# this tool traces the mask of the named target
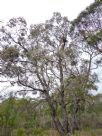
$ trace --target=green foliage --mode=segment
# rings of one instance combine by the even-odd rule
[[[87,41],[89,45],[93,46],[94,45],[98,45],[96,44],[102,40],[102,30],[100,30],[100,31],[93,35],[88,35]]]
[[[19,57],[19,52],[17,48],[13,46],[9,46],[11,47],[5,47],[0,53],[0,58],[1,56],[2,60],[7,61],[11,61],[12,62]]]
[[[82,21],[82,19],[91,14],[93,14],[97,11],[95,10],[99,8],[98,7],[102,4],[102,0],[97,0],[97,1],[88,6],[87,8],[78,15],[77,20],[76,18],[73,22],[72,20],[72,28],[80,22]]]
[[[11,136],[27,136],[26,133],[25,129],[24,128],[20,128],[18,129],[13,131]]]
[[[44,130],[40,128],[36,128],[33,132],[33,135],[36,136],[47,136],[47,134]]]
[[[44,103],[43,109],[42,107],[40,112],[40,107],[42,104],[42,102],[40,106],[39,104],[37,105],[39,106],[33,109],[32,105],[36,105],[36,104],[40,102],[36,102],[32,101],[31,102],[25,99],[16,100],[13,98],[5,101],[0,104],[0,127],[1,127],[5,128],[4,131],[6,130],[6,125],[13,129],[10,129],[9,131],[12,136],[28,136],[29,133],[29,136],[49,136],[55,132],[53,131],[48,130],[54,127],[53,125],[51,126],[51,122],[52,120],[50,114],[50,110],[46,103],[46,106],[44,101]],[[100,129],[102,126],[102,119],[101,114],[102,116],[101,101],[101,95],[97,95],[99,96],[92,96],[93,98],[89,99],[91,103],[90,104],[90,105],[85,106],[88,108],[84,111],[83,109],[79,109],[82,111],[80,115],[80,118],[81,126],[84,130],[84,128],[94,129],[99,127]],[[73,103],[71,99],[74,97],[70,98],[70,102],[68,102],[69,104],[71,107],[69,108],[68,106],[68,110],[70,109],[71,116],[73,113],[73,106],[75,105],[70,105],[71,104]],[[61,111],[60,106],[58,106],[57,113],[60,118],[61,116]],[[80,133],[80,135],[85,133],[80,132],[75,135],[75,136],[79,134]],[[94,100],[94,106],[91,105],[91,104],[93,100]],[[79,92],[78,96],[80,94],[80,98],[82,98],[82,95]],[[81,104],[83,108],[83,104],[81,102]],[[35,114],[35,110],[36,108],[36,113],[38,114]],[[58,135],[57,132],[56,135]],[[88,134],[90,134],[89,132]],[[7,132],[8,134],[8,131]]]

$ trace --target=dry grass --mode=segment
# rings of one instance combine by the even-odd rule
[[[73,136],[102,136],[102,129],[98,129],[96,130],[88,130],[84,131],[86,130],[80,132],[76,132]]]
[[[48,136],[60,136],[58,132],[55,130],[48,130],[47,132]]]
[[[96,130],[85,130],[77,132],[75,132],[75,134],[71,136],[102,136],[102,129],[98,129]],[[48,135],[46,136],[60,136],[58,132],[55,130],[48,130],[47,133]]]

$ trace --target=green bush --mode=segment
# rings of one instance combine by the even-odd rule
[[[33,132],[33,136],[48,136],[47,133],[47,132],[40,128],[36,128]]]
[[[26,133],[25,129],[23,128],[19,128],[15,130],[13,130],[12,135],[13,136],[27,136]]]

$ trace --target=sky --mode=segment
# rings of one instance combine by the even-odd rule
[[[24,17],[27,21],[29,23],[42,23],[46,21],[44,20],[47,20],[52,16],[53,12],[60,12],[63,16],[67,16],[69,20],[72,20],[76,18],[79,13],[87,7],[91,3],[95,1],[93,0],[0,0],[0,20],[4,21],[9,19],[13,17]]]
[[[76,18],[80,12],[86,8],[88,6],[96,0],[0,0],[0,20],[4,22],[4,21],[8,21],[10,19],[14,17],[23,17],[27,20],[28,24],[44,23],[46,19],[47,20],[50,19],[53,14],[53,12],[59,12],[63,15],[61,16],[67,16],[69,20],[72,20]],[[100,89],[99,92],[101,92]]]

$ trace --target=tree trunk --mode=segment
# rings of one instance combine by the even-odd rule
[[[56,128],[59,132],[59,133],[63,133],[64,135],[64,130],[57,116],[55,106],[54,108],[53,100],[52,102],[51,98],[47,92],[46,94],[46,99],[50,108],[51,112],[52,119]]]
[[[69,131],[70,133],[69,128],[68,119],[66,115],[66,111],[65,114],[64,113],[65,117],[63,117],[65,122],[64,121],[64,125],[60,123],[62,122],[59,121],[59,119],[57,115],[56,110],[54,106],[53,101],[52,101],[50,96],[48,95],[50,94],[46,94],[46,99],[51,110],[51,113],[52,119],[56,128],[60,134],[62,136],[70,136],[70,135]],[[65,110],[65,109],[64,108],[64,110]]]
[[[70,127],[69,123],[68,116],[65,103],[63,101],[62,106],[62,110],[63,122],[63,127],[65,132],[68,133],[70,132]]]
[[[61,56],[59,54],[59,62],[60,76],[60,103],[62,111],[63,123],[62,123],[64,130],[64,131],[68,136],[68,134],[70,131],[69,123],[67,111],[65,99],[65,95],[64,91],[65,93],[64,80],[63,69],[63,65],[62,60],[63,60]]]

